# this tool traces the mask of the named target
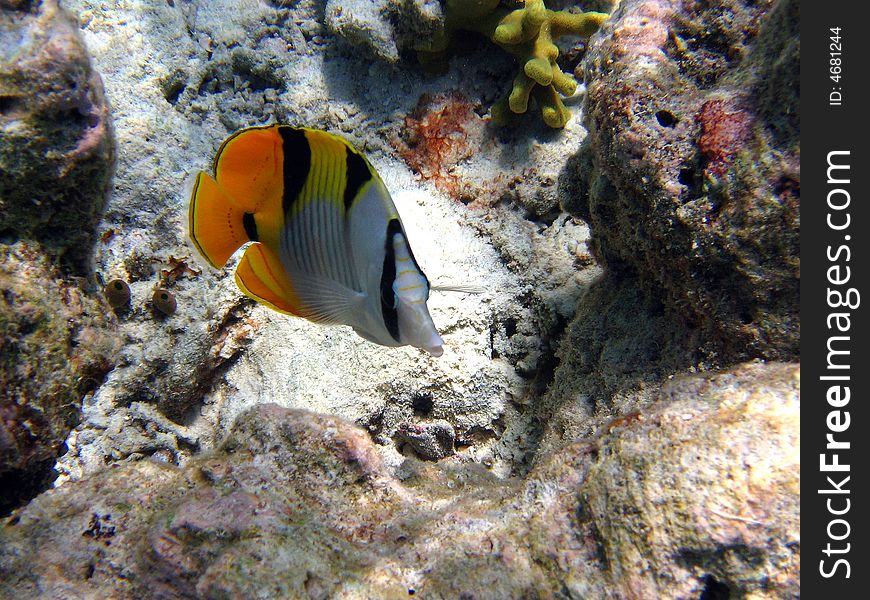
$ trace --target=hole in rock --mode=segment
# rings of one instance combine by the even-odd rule
[[[0,114],[11,113],[19,104],[19,99],[17,96],[9,95],[0,95]]]
[[[432,394],[427,392],[423,392],[414,394],[411,399],[413,411],[416,415],[426,417],[430,416],[434,407],[434,399]]]
[[[711,575],[706,575],[703,579],[705,585],[699,597],[699,600],[728,600],[730,597],[730,589],[728,585],[719,581]]]
[[[663,111],[658,111],[655,115],[657,121],[661,126],[671,128],[675,126],[677,122],[676,117],[672,113],[668,111],[662,110]]]
[[[186,84],[184,82],[175,80],[169,83],[163,89],[164,98],[171,104],[176,104],[180,96],[186,88]]]
[[[678,182],[690,188],[694,186],[695,174],[694,169],[688,168],[683,168],[679,171],[678,178]]]

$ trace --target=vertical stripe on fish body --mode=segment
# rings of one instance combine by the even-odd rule
[[[244,129],[231,136],[220,147],[214,161],[214,175],[199,172],[192,192],[189,211],[190,238],[201,254],[213,267],[222,268],[238,249],[249,242],[235,273],[236,284],[247,296],[274,309],[320,323],[349,325],[366,340],[386,346],[412,345],[440,357],[443,344],[426,307],[430,285],[414,257],[395,206],[381,178],[368,161],[343,138],[318,130],[280,125]]]

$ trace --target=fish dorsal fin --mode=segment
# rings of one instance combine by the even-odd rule
[[[230,197],[234,199],[242,210],[249,213],[258,213],[281,210],[281,199],[284,187],[285,170],[283,156],[284,141],[276,126],[245,128],[237,132],[224,141],[216,155],[214,163],[215,178]],[[292,161],[292,166],[298,166],[301,160]]]

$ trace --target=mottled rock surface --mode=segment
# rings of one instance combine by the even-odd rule
[[[83,289],[78,282],[64,279],[39,248],[20,243],[12,245],[0,244],[0,514],[4,514],[44,490],[56,475],[53,468],[69,432],[79,421],[82,396],[97,388],[111,367],[112,354],[118,347],[106,329],[105,313],[108,307]]]
[[[93,70],[75,21],[55,0],[28,3],[0,3],[0,241],[37,240],[79,274],[86,274],[95,236],[95,228],[108,192],[114,151],[108,111],[99,74]]]
[[[71,429],[79,422],[82,396],[92,393],[111,368],[112,354],[117,348],[107,329],[107,307],[100,299],[92,282],[88,282],[96,225],[108,191],[113,155],[111,132],[99,75],[92,68],[74,20],[52,0],[40,2],[0,2],[0,513],[6,513],[46,488],[56,476],[53,467]]]
[[[264,405],[243,413],[219,452],[196,459],[182,469],[147,460],[119,467],[44,494],[4,524],[0,534],[0,595],[75,598],[97,595],[119,597],[375,597],[478,598],[558,595],[589,598],[695,597],[724,587],[733,597],[779,598],[798,594],[799,494],[799,374],[795,366],[754,364],[717,374],[676,379],[662,389],[653,408],[641,416],[612,423],[594,439],[572,443],[545,457],[524,479],[498,480],[475,464],[440,467],[411,460],[393,476],[366,432],[333,417]]]
[[[730,597],[795,598],[800,596],[800,369],[793,365],[756,363],[722,373],[675,378],[664,385],[651,409],[612,421],[605,429],[610,432],[581,490],[581,513],[596,524],[617,596],[628,598],[685,597],[710,597],[714,590]]]
[[[625,0],[591,43],[583,64],[588,85],[585,118],[590,133],[573,166],[580,182],[570,188],[567,208],[587,220],[593,231],[595,252],[613,272],[637,278],[650,293],[704,332],[708,354],[726,362],[743,357],[797,357],[799,328],[799,70],[798,3],[792,0],[703,3],[666,0]]]
[[[443,10],[441,4],[436,0],[327,0],[324,11],[326,28],[352,46],[360,48],[370,53],[376,58],[390,62],[397,62],[400,57],[400,51],[413,48],[415,43],[432,36],[443,23]]]

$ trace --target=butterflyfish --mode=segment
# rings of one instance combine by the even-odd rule
[[[273,309],[318,323],[347,325],[366,340],[385,346],[411,345],[438,357],[443,353],[442,342],[427,308],[430,283],[415,259],[397,210],[383,181],[366,158],[343,138],[320,130],[277,124],[240,130],[222,143],[214,159],[213,175],[200,171],[195,180],[189,207],[189,234],[194,245],[212,267],[222,268],[239,248],[249,243],[235,271],[235,282],[244,294]]]

